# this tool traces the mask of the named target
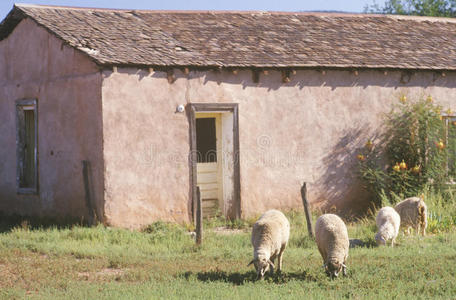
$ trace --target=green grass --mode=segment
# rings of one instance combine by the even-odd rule
[[[456,199],[456,192],[452,186],[448,186],[446,190],[445,190],[440,193],[433,193],[427,190],[424,194],[424,200],[427,204],[429,213],[428,222],[428,231],[434,233],[445,232],[456,226],[456,201],[453,199]]]
[[[77,226],[62,228],[29,228],[26,224],[0,233],[0,299],[186,299],[271,299],[294,298],[317,299],[339,298],[362,299],[452,299],[456,297],[456,226],[446,226],[425,237],[400,235],[395,248],[373,246],[373,237],[376,229],[372,218],[365,218],[355,223],[348,224],[350,238],[360,239],[369,246],[350,249],[348,277],[331,280],[326,277],[321,266],[322,260],[313,240],[306,235],[305,219],[301,213],[292,212],[288,214],[292,224],[292,231],[289,245],[284,255],[284,270],[282,274],[268,277],[263,282],[256,282],[253,267],[246,267],[252,256],[252,248],[250,244],[250,227],[254,220],[240,221],[232,223],[219,219],[206,222],[203,246],[197,247],[185,227],[159,222],[151,225],[141,232],[101,227],[89,228]],[[238,229],[235,234],[214,233],[213,228],[221,226]],[[434,210],[445,218],[446,212]]]

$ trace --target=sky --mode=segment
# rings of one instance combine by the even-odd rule
[[[372,4],[374,0],[280,0],[226,0],[222,1],[212,0],[21,0],[14,1],[8,0],[0,0],[0,20],[2,20],[12,8],[15,3],[45,4],[52,5],[90,7],[113,8],[138,9],[173,10],[233,10],[278,11],[333,11],[356,12],[362,12],[366,4]],[[385,0],[377,0],[376,3],[383,4]]]

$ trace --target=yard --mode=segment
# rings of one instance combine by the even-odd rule
[[[291,221],[292,229],[289,245],[284,255],[284,272],[256,283],[254,268],[246,266],[252,257],[252,248],[250,244],[250,227],[254,220],[231,223],[216,219],[205,223],[204,242],[202,247],[195,246],[192,236],[188,234],[188,229],[182,226],[155,222],[142,232],[102,227],[89,228],[78,226],[59,228],[54,227],[36,228],[26,223],[13,227],[4,226],[0,238],[0,298],[67,299],[183,299],[187,298],[222,299],[234,299],[327,298],[381,299],[396,298],[448,299],[456,297],[456,232],[453,225],[440,230],[432,216],[426,237],[399,235],[397,248],[374,246],[375,223],[370,217],[348,225],[350,238],[360,239],[366,244],[362,247],[350,249],[348,277],[331,280],[324,274],[320,255],[313,240],[307,237],[304,214],[292,212],[287,214]],[[435,216],[440,211],[434,208]]]

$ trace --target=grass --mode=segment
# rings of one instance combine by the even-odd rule
[[[424,199],[428,206],[429,213],[428,222],[428,231],[434,233],[445,232],[456,226],[456,204],[454,200],[456,197],[456,192],[452,186],[448,186],[446,190],[445,190],[440,193],[434,193],[428,190],[424,194]]]
[[[373,237],[376,229],[372,218],[367,218],[348,224],[350,238],[360,239],[368,246],[351,249],[348,263],[349,275],[335,280],[326,277],[321,266],[322,262],[314,241],[306,235],[305,219],[301,213],[291,212],[288,216],[293,226],[289,244],[284,256],[284,272],[255,283],[255,273],[252,267],[246,267],[252,256],[252,248],[250,244],[250,227],[254,220],[240,221],[232,223],[219,219],[206,221],[203,246],[197,247],[185,227],[159,222],[151,225],[141,232],[100,226],[92,228],[77,226],[62,228],[51,227],[43,228],[32,227],[25,224],[11,229],[7,228],[0,235],[0,299],[179,299],[185,298],[214,299],[268,299],[291,298],[321,299],[334,298],[365,299],[439,299],[456,298],[456,226],[445,226],[425,237],[400,235],[396,248],[374,246]],[[214,232],[213,228],[221,226],[236,229],[236,234],[222,234]],[[445,219],[449,211],[430,210]]]

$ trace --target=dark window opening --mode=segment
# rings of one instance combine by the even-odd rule
[[[196,129],[197,151],[198,163],[202,163],[217,162],[216,147],[216,131],[215,118],[200,118],[196,120]]]
[[[36,104],[36,100],[22,100],[17,103],[16,109],[17,107],[17,184],[20,193],[37,193],[37,125]]]

